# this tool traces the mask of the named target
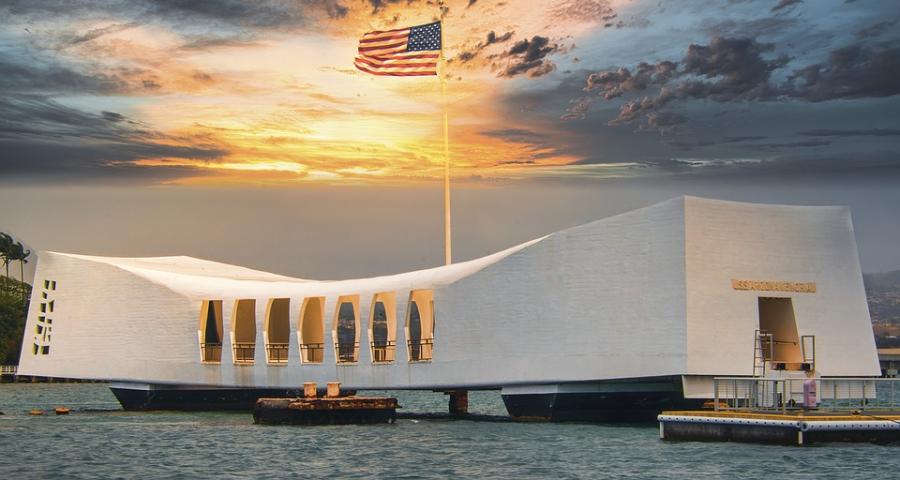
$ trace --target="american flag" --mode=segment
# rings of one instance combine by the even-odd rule
[[[434,23],[393,30],[368,32],[361,38],[358,49],[359,53],[354,62],[356,67],[364,72],[376,75],[401,76],[416,76],[437,75],[437,64],[440,56],[441,44],[441,22]]]

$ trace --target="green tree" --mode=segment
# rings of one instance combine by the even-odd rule
[[[3,292],[6,293],[9,288],[9,264],[11,260],[10,257],[11,250],[13,243],[13,238],[6,233],[0,232],[0,257],[2,259],[5,270],[5,274],[3,284]]]
[[[5,273],[0,291],[0,364],[18,364],[27,313],[27,297],[31,288],[24,280],[24,266],[32,252],[26,249],[21,242],[14,242],[12,235],[0,232],[0,260],[2,260]],[[14,261],[20,261],[20,281],[9,277],[9,264]]]
[[[7,253],[8,261],[18,261],[20,265],[20,283],[22,298],[22,302],[25,303],[27,298],[27,291],[26,284],[24,280],[24,266],[28,261],[28,257],[31,256],[31,250],[26,250],[24,246],[20,241],[10,245]],[[8,271],[8,262],[7,264],[7,273]]]
[[[18,290],[28,291],[28,286],[14,279],[7,279],[13,288],[10,288],[10,293],[0,291],[0,364],[18,364],[24,332],[26,316],[26,309],[20,298],[11,292]]]

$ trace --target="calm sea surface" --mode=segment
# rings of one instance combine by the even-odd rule
[[[622,426],[578,424],[547,424],[434,420],[399,420],[395,425],[309,427],[255,426],[249,413],[123,413],[105,384],[2,384],[0,390],[0,465],[0,479],[79,478],[450,478],[692,478],[771,479],[779,478],[842,479],[900,478],[900,446],[840,444],[795,448],[727,443],[661,442],[656,424]],[[445,412],[446,400],[440,393],[394,392],[407,412]],[[491,415],[506,414],[498,392],[476,392],[470,394],[470,412]],[[69,416],[28,417],[27,411],[34,407],[49,409],[62,404],[74,409]]]

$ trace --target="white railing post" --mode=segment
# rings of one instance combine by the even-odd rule
[[[714,410],[717,411],[719,410],[719,380],[716,378],[714,378]]]

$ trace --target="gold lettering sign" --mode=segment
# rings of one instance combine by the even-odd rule
[[[731,281],[733,290],[758,291],[797,292],[798,293],[816,293],[816,282],[800,282],[744,280],[732,279]]]

